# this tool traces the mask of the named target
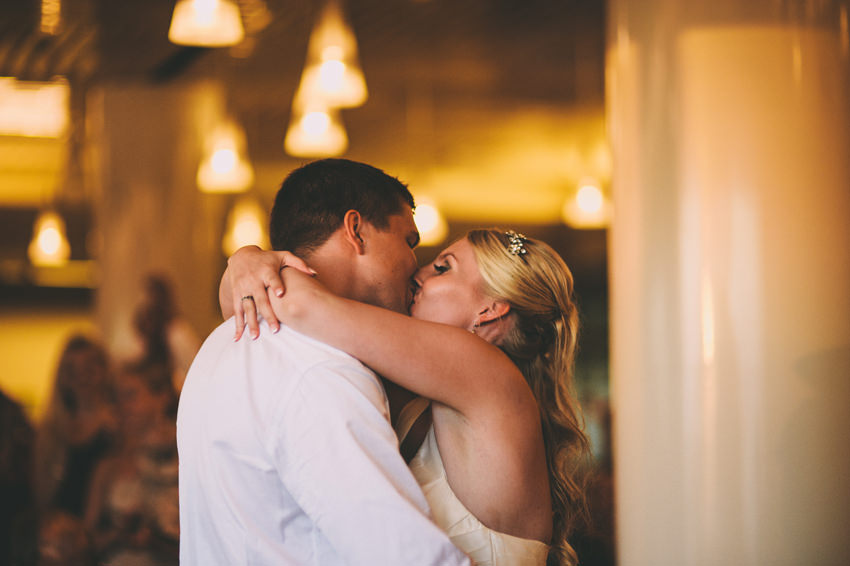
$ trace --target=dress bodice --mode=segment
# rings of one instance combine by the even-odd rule
[[[542,542],[513,536],[490,529],[475,517],[456,496],[449,485],[446,473],[437,443],[433,425],[431,425],[423,443],[409,465],[429,504],[435,523],[445,531],[456,546],[469,555],[477,566],[545,566],[549,546]],[[416,419],[428,406],[428,400],[417,399],[402,411],[397,427],[401,441]]]

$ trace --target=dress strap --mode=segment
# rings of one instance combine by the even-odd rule
[[[395,430],[400,443],[404,441],[413,426],[419,417],[427,410],[430,405],[430,400],[423,397],[417,397],[406,404],[401,410],[396,423]]]

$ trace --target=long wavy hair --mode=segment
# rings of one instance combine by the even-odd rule
[[[539,408],[549,473],[553,518],[553,532],[549,563],[576,564],[577,556],[567,540],[579,520],[587,517],[584,481],[589,445],[583,430],[583,419],[573,386],[574,361],[576,356],[579,319],[577,308],[573,298],[573,277],[563,259],[547,244],[531,238],[522,238],[523,255],[511,253],[511,237],[504,231],[495,229],[471,230],[466,237],[473,247],[486,294],[509,303],[514,323],[498,345],[520,369],[535,395]]]
[[[105,348],[98,342],[84,335],[71,336],[61,354],[49,400],[36,434],[35,451],[35,476],[36,496],[40,507],[49,507],[65,472],[66,460],[70,447],[79,442],[93,440],[76,438],[80,429],[81,413],[92,406],[112,403],[111,365]]]

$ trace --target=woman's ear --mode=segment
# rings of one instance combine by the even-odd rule
[[[365,252],[365,243],[362,236],[363,226],[363,220],[359,212],[353,209],[347,211],[343,218],[342,230],[345,241],[355,248],[357,255],[361,254]]]
[[[493,300],[482,309],[479,311],[477,320],[480,325],[500,319],[508,315],[510,311],[510,306],[507,302],[499,300]]]

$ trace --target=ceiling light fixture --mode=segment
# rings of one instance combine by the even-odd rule
[[[205,156],[198,169],[197,176],[197,185],[202,192],[217,193],[243,192],[249,189],[254,181],[254,170],[245,155],[245,136],[241,128],[234,121],[225,121],[213,131],[212,135],[207,139]]]
[[[417,197],[414,218],[417,228],[420,234],[420,245],[425,246],[434,246],[443,242],[448,234],[448,224],[439,209],[430,199]]]
[[[348,138],[338,110],[315,103],[302,105],[298,103],[293,106],[292,115],[285,139],[284,148],[288,154],[299,157],[330,157],[343,154],[348,146]]]
[[[611,205],[596,179],[587,178],[580,182],[575,193],[568,198],[564,204],[562,211],[563,220],[571,227],[579,229],[597,229],[604,228],[610,223],[611,211]]]
[[[266,227],[268,214],[255,199],[243,197],[235,203],[227,217],[225,234],[222,243],[222,249],[225,255],[229,257],[238,249],[247,245],[256,245],[264,249],[270,249],[269,237]]]
[[[70,256],[70,246],[66,234],[64,221],[60,215],[52,210],[45,210],[36,218],[33,231],[33,237],[28,247],[28,255],[32,264],[38,266],[60,266],[66,263]]]
[[[331,107],[354,107],[362,105],[369,98],[364,75],[359,65],[357,43],[353,30],[347,25],[339,2],[332,0],[327,3],[311,33],[309,42],[307,59],[296,98],[305,98],[312,101],[318,100]]]
[[[168,35],[170,41],[176,44],[209,47],[219,47],[236,45],[244,39],[244,30],[238,6],[231,0],[178,0],[174,9]]]

